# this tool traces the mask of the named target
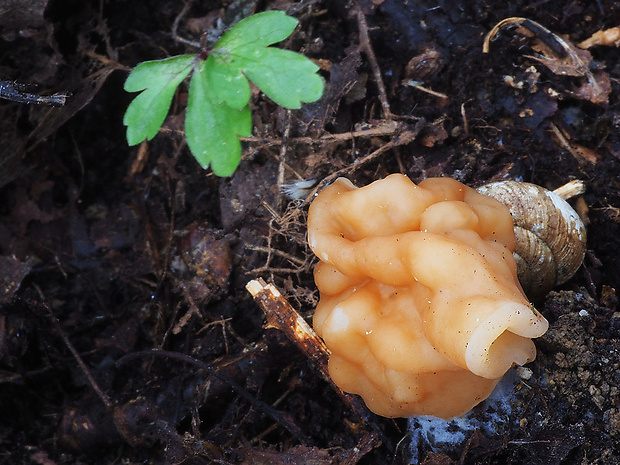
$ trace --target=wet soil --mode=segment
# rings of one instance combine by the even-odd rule
[[[304,239],[307,201],[290,199],[278,186],[300,180],[321,180],[338,172],[360,185],[399,171],[416,181],[432,176],[449,176],[472,186],[506,178],[529,181],[552,189],[576,177],[585,181],[588,189],[575,205],[588,223],[588,254],[573,279],[535,304],[550,321],[550,331],[537,342],[539,356],[530,366],[533,376],[519,384],[519,398],[501,434],[474,433],[450,450],[433,450],[428,443],[413,444],[424,464],[549,464],[620,463],[620,315],[616,290],[620,285],[620,49],[613,41],[581,53],[574,47],[597,31],[620,25],[620,1],[581,1],[333,1],[189,2],[185,16],[179,17],[185,2],[168,0],[127,1],[13,0],[0,3],[0,81],[27,85],[36,94],[72,93],[62,108],[0,100],[0,463],[188,463],[321,463],[410,464],[411,433],[405,420],[386,419],[354,410],[321,377],[313,364],[280,331],[264,327],[265,317],[244,286],[257,276],[275,284],[299,313],[309,318],[318,298],[312,279],[313,258]],[[282,45],[316,60],[328,86],[322,101],[287,112],[256,92],[252,100],[254,136],[244,141],[243,161],[232,178],[220,179],[201,169],[186,149],[181,132],[187,88],[179,88],[163,129],[152,141],[130,149],[126,144],[123,114],[132,97],[121,88],[129,70],[139,62],[195,51],[172,36],[176,19],[178,35],[196,41],[202,32],[264,9],[284,9],[301,21],[295,35]],[[483,54],[484,38],[500,20],[511,17],[528,19],[500,29]]]

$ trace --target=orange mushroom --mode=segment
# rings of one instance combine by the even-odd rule
[[[523,364],[535,359],[536,350],[531,338],[543,335],[549,323],[530,305],[518,282],[514,257],[515,237],[508,207],[450,178],[430,178],[416,185],[403,175],[394,174],[359,189],[343,177],[326,187],[311,204],[308,219],[308,238],[310,246],[320,260],[315,269],[315,280],[321,296],[314,315],[314,327],[332,352],[329,363],[330,376],[344,391],[361,395],[369,408],[376,413],[388,417],[427,415],[449,418],[463,414],[488,396],[504,373],[514,364]]]

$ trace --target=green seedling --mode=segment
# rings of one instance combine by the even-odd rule
[[[215,174],[223,177],[232,175],[239,164],[241,156],[241,145],[239,137],[249,137],[252,131],[251,116],[249,105],[251,94],[250,81],[275,103],[289,109],[299,109],[303,103],[315,102],[323,95],[324,81],[317,73],[319,67],[300,53],[269,46],[287,38],[296,28],[299,21],[281,11],[268,11],[245,18],[225,33],[212,49],[196,54],[177,56],[162,60],[144,62],[135,67],[126,80],[124,87],[127,92],[141,92],[129,105],[123,121],[127,128],[127,142],[132,146],[153,138],[159,130],[168,112],[176,88],[191,74],[185,120],[185,135],[189,149],[200,165],[205,169],[210,166]]]

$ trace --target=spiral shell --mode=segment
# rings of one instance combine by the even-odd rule
[[[585,225],[572,207],[562,198],[553,192],[533,184],[514,181],[504,181],[484,185],[476,190],[482,194],[495,198],[508,207],[515,223],[516,248],[514,254],[517,265],[518,278],[528,297],[533,300],[542,297],[554,287],[567,281],[573,276],[582,263],[586,249],[586,232]]]

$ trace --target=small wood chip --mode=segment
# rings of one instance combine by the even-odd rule
[[[267,284],[261,277],[247,283],[246,288],[264,312],[267,318],[266,328],[273,328],[281,331],[303,351],[306,356],[316,364],[323,377],[331,382],[327,369],[328,358],[331,353],[323,341],[308,323],[296,311],[273,284]]]
[[[600,30],[595,33],[589,38],[582,42],[578,44],[578,47],[586,49],[595,46],[599,45],[612,46],[620,46],[620,27],[616,26],[609,29],[604,30]]]
[[[586,191],[586,187],[584,181],[576,179],[569,182],[557,188],[553,192],[560,197],[565,200],[575,197],[582,194]]]
[[[376,432],[381,430],[371,418],[371,414],[359,397],[345,393],[335,384],[329,375],[327,364],[330,352],[324,342],[312,328],[281,294],[274,284],[267,283],[261,278],[247,282],[246,288],[266,315],[267,321],[265,327],[277,329],[281,331],[315,364],[321,375],[340,395],[347,406],[364,422],[371,425]]]

